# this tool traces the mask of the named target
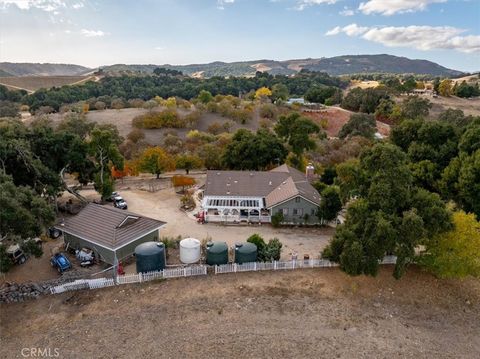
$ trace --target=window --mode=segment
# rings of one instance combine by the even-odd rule
[[[293,215],[295,215],[299,216],[303,215],[303,209],[299,208],[298,209],[296,208],[294,209],[293,210]]]
[[[287,216],[289,211],[288,212],[288,208],[283,208],[282,211],[283,215],[286,216]]]
[[[315,210],[313,207],[311,210],[311,215],[315,215]]]
[[[296,203],[300,203],[301,200],[300,197],[296,197],[295,200]]]

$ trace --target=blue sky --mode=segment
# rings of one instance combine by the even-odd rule
[[[265,59],[281,60],[311,57],[326,57],[351,54],[373,54],[384,53],[434,61],[451,68],[467,71],[480,71],[480,0],[71,0],[0,0],[0,61],[73,63],[92,67],[117,63],[189,64],[216,61],[235,61]]]

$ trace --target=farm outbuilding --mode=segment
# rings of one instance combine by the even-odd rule
[[[86,247],[93,250],[96,257],[109,264],[114,264],[115,258],[119,261],[132,255],[139,244],[151,241],[157,241],[159,238],[159,231],[166,223],[161,221],[122,210],[112,207],[90,203],[78,214],[65,220],[64,223],[55,227],[63,231],[65,244],[70,248],[79,249]]]

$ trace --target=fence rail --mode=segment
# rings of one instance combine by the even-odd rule
[[[145,282],[160,279],[196,276],[207,275],[207,270],[209,266],[205,265],[192,266],[177,268],[169,268],[161,271],[157,271],[119,276],[115,280],[112,278],[82,279],[56,286],[50,288],[51,294],[57,294],[69,291],[85,289],[95,289],[118,285]],[[240,264],[232,263],[213,266],[215,274],[219,274],[243,272],[273,270],[289,270],[305,268],[317,268],[336,267],[339,265],[328,260],[318,259],[311,259],[307,260],[278,261],[270,262],[251,262]],[[396,263],[396,256],[386,256],[379,264],[392,264]]]

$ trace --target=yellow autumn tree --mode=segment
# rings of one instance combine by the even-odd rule
[[[451,96],[452,92],[452,80],[446,79],[439,84],[439,93],[441,96],[445,96],[447,97]]]
[[[255,93],[255,98],[258,99],[263,99],[271,96],[272,95],[272,91],[268,88],[266,87],[262,87],[258,89],[257,89]]]
[[[141,171],[150,173],[154,174],[159,178],[160,174],[167,171],[171,171],[175,170],[175,158],[167,153],[165,150],[160,147],[150,147],[145,150],[140,156],[138,160],[138,169]]]
[[[475,215],[460,211],[453,214],[454,229],[448,232],[436,235],[428,244],[425,253],[420,257],[419,262],[436,275],[443,278],[460,278],[468,276],[480,277],[480,222],[476,220]]]

